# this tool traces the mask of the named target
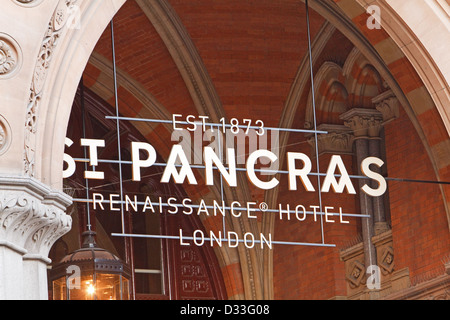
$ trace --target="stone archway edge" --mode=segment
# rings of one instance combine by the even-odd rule
[[[419,75],[432,98],[437,108],[449,135],[450,135],[450,109],[447,104],[450,99],[450,65],[448,61],[448,47],[442,44],[442,37],[450,33],[450,5],[444,0],[412,0],[408,1],[394,0],[356,0],[364,9],[373,4],[379,6],[381,10],[381,24],[383,28],[391,37],[411,63]],[[349,1],[343,0],[333,0],[339,4]]]

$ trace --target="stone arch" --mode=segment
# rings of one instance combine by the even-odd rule
[[[66,127],[69,118],[71,106],[79,80],[96,43],[110,21],[125,2],[124,0],[113,0],[98,2],[80,2],[81,28],[69,29],[63,26],[57,30],[59,42],[52,50],[52,60],[44,74],[45,87],[35,106],[30,108],[39,120],[31,136],[27,138],[25,143],[29,152],[25,152],[25,160],[26,174],[40,180],[56,189],[62,189],[62,156],[64,152],[64,139]],[[172,19],[165,19],[155,22],[163,39],[172,41],[168,46],[181,71],[199,110],[208,113],[214,120],[224,115],[219,100],[212,87],[198,57],[188,43],[180,43],[182,32],[182,25],[175,23],[172,15]],[[223,274],[225,278],[233,278],[233,281],[227,281],[230,291],[230,297],[255,299],[261,298],[260,253],[243,248],[234,249],[222,248],[216,252],[223,265]],[[167,16],[172,13],[166,1],[158,1],[150,9],[148,3],[140,2],[139,4],[150,18],[159,19],[164,12]],[[243,199],[251,199],[246,184],[245,175],[240,175],[240,190],[225,190],[226,196]],[[232,220],[232,226],[238,234],[243,234],[249,230],[257,230],[257,224],[240,218],[237,222]],[[54,13],[53,19],[57,14],[59,7],[79,3],[75,0],[68,2],[60,1]],[[207,228],[217,227],[216,223],[209,221],[204,223]],[[244,276],[236,278],[237,271]],[[212,190],[217,192],[217,185]],[[30,152],[33,157],[27,157]],[[33,91],[33,83],[30,90]]]
[[[53,56],[48,68],[45,86],[39,105],[36,109],[39,121],[35,131],[39,133],[35,143],[36,154],[35,158],[43,161],[35,164],[36,168],[32,175],[38,179],[56,189],[62,189],[62,169],[61,156],[64,152],[64,140],[66,128],[69,119],[71,106],[74,99],[77,87],[85,66],[95,45],[106,27],[116,13],[125,2],[125,0],[112,0],[106,1],[82,2],[80,6],[81,23],[79,29],[61,28],[58,45],[53,48]],[[64,1],[60,1],[60,7]],[[58,13],[56,8],[54,15]]]
[[[349,6],[347,0],[310,1],[310,7],[324,17],[347,37],[378,72],[387,87],[391,89],[403,107],[421,139],[427,152],[438,180],[446,181],[450,180],[450,162],[444,151],[450,148],[448,111],[444,106],[450,103],[448,92],[448,82],[440,69],[446,70],[444,61],[438,59],[440,63],[439,68],[428,51],[424,48],[417,34],[407,31],[411,25],[417,26],[412,15],[404,6],[396,5],[392,7],[382,0],[372,3],[379,5],[385,14],[381,22],[381,29],[369,30],[366,23],[369,16],[365,8],[356,1]],[[415,5],[427,12],[429,21],[433,21],[433,16],[438,23],[436,28],[444,33],[445,23],[437,7],[443,8],[436,0],[432,5],[427,2],[415,1]],[[444,202],[449,229],[450,227],[449,191],[440,186]],[[423,37],[431,44],[430,33]],[[426,31],[423,26],[418,28],[422,33]],[[433,71],[427,74],[424,66]],[[408,19],[408,24],[404,21],[401,15]],[[438,85],[429,90],[432,83]],[[429,30],[433,29],[432,25],[428,25]],[[397,9],[402,15],[396,14]],[[436,50],[430,46],[430,50]]]
[[[450,99],[449,90],[450,68],[445,58],[447,47],[435,45],[440,42],[439,35],[448,34],[450,25],[448,21],[450,12],[449,3],[441,0],[422,1],[418,0],[409,1],[408,4],[392,1],[378,0],[367,3],[355,0],[352,13],[342,0],[334,0],[346,15],[353,20],[359,29],[364,29],[363,24],[367,18],[366,8],[370,5],[378,5],[381,10],[380,24],[382,29],[376,32],[372,32],[368,38],[374,45],[382,58],[390,65],[397,59],[405,57],[422,81],[432,99],[445,127],[450,133],[450,112],[446,106]],[[400,52],[392,52],[387,48],[395,44]],[[364,33],[369,35],[367,28]],[[412,6],[415,10],[409,10]]]
[[[345,112],[347,108],[348,91],[345,85],[342,68],[334,62],[326,61],[320,67],[315,76],[314,85],[315,99],[317,120],[317,124],[323,123],[338,124],[339,120],[338,114]],[[310,90],[306,107],[305,124],[305,128],[309,129],[313,128],[313,112],[312,91]]]
[[[322,116],[322,121],[326,123],[338,124],[340,122],[338,116],[340,114],[346,111],[348,106],[347,105],[348,93],[344,85],[338,81],[334,81],[329,87],[329,88],[325,95],[326,99],[321,103],[325,106],[321,106]]]
[[[395,3],[402,15],[397,15],[396,11],[387,4],[385,0],[377,0],[370,4],[378,4],[383,8],[387,8],[386,14],[382,20],[381,25],[393,39],[388,36],[384,30],[368,33],[363,30],[366,25],[368,15],[365,9],[369,4],[360,5],[363,1],[343,0],[326,0],[324,1],[309,1],[310,7],[327,19],[328,31],[320,31],[313,43],[313,64],[320,51],[317,40],[327,41],[325,34],[330,34],[330,30],[335,28],[345,34],[355,47],[349,56],[343,69],[344,74],[348,75],[356,60],[362,55],[366,58],[377,71],[379,76],[387,81],[382,85],[392,90],[392,94],[398,99],[412,123],[423,143],[438,179],[449,181],[450,177],[450,163],[443,158],[444,150],[448,150],[450,145],[447,132],[445,132],[444,124],[448,132],[449,122],[449,111],[444,106],[449,104],[449,95],[448,82],[440,71],[447,64],[443,60],[445,53],[440,54],[436,53],[436,57],[440,57],[439,66],[432,60],[416,36],[409,27],[414,25],[414,29],[420,28],[423,32],[427,27],[418,25],[414,18],[415,10],[406,11],[408,6],[414,6],[418,7],[431,6],[423,1],[415,0],[413,4],[407,4]],[[309,74],[307,59],[304,58],[285,103],[280,121],[280,127],[291,124],[299,102],[304,89],[302,85],[308,80]],[[429,90],[419,85],[415,90],[408,89],[408,85],[401,82],[408,78],[417,79],[417,72],[426,84],[436,85]],[[439,123],[436,134],[430,134],[432,130],[420,120],[420,115],[424,110],[429,112],[423,118],[432,119],[431,126],[435,123]],[[449,204],[450,194],[441,186],[441,190],[448,221],[450,227],[450,219]],[[267,191],[265,196],[267,203],[276,203],[278,195],[278,189]],[[274,232],[274,218],[268,217],[264,222],[264,227],[267,232]],[[435,27],[445,33],[449,31],[445,27],[444,19],[439,18],[439,24]],[[442,16],[443,1],[436,0],[433,5],[438,8],[438,15]],[[438,143],[433,146],[429,144],[429,139],[439,134]],[[271,253],[267,253],[268,269],[273,270],[271,260]],[[287,142],[289,134],[280,136],[280,141]],[[411,59],[415,68],[411,67],[406,57]],[[273,297],[273,289],[269,288],[269,297]],[[403,14],[409,20],[407,24],[402,18]],[[431,77],[426,71],[432,69]],[[433,41],[428,41],[432,50]],[[425,59],[427,60],[425,64],[419,63]],[[432,98],[436,103],[439,107],[435,107]],[[429,19],[427,23],[432,23],[433,19]],[[284,154],[283,146],[280,154]],[[280,143],[281,147],[286,144]]]
[[[344,68],[350,68],[350,72],[346,73],[346,86],[350,95],[348,103],[349,103],[349,107],[354,107],[373,108],[371,99],[386,90],[383,86],[383,82],[384,82],[379,73],[374,66],[369,63],[369,61],[360,54],[359,50],[355,49],[359,54],[355,61],[351,53],[348,64]]]
[[[61,123],[67,123],[68,116],[67,107],[73,100],[75,89],[83,69],[78,66],[85,65],[95,43],[95,38],[103,31],[99,25],[106,26],[110,19],[125,1],[121,0],[80,2],[83,22],[81,30],[63,30],[58,46],[52,49],[55,54],[49,67],[45,86],[45,94],[40,99],[38,131],[44,134],[37,136],[37,141],[29,140],[30,144],[36,144],[29,149],[37,153],[34,159],[42,159],[41,163],[36,163],[36,171],[31,175],[56,189],[62,189],[62,179],[51,172],[61,172],[62,164],[60,157],[63,153],[63,135],[59,134],[65,130],[56,126]],[[400,93],[398,97],[406,107],[408,113],[424,138],[438,176],[449,178],[450,173],[449,165],[442,155],[448,146],[448,120],[447,111],[443,106],[448,103],[448,85],[444,76],[431,58],[426,62],[434,71],[433,76],[423,81],[434,89],[428,89],[423,86],[415,87],[404,96]],[[382,66],[383,60],[395,76],[400,76],[402,69],[408,69],[409,65],[405,61],[403,51],[409,53],[405,56],[415,58],[414,67],[418,68],[418,61],[424,56],[419,53],[413,53],[414,49],[424,51],[415,35],[404,30],[406,23],[397,17],[387,22],[383,25],[395,34],[399,42],[414,36],[414,46],[403,45],[401,50],[395,50],[387,53],[383,50],[391,40],[387,37],[377,42],[371,36],[367,36],[367,40],[351,34],[351,37],[373,61],[379,59],[375,66],[380,72],[383,77],[387,73],[388,69]],[[363,10],[346,10],[344,1],[336,1],[349,18],[363,26],[367,16]],[[345,22],[328,11],[325,16],[342,28],[349,28],[349,21]],[[389,84],[396,95],[409,85],[396,83],[395,79],[390,79]],[[429,94],[430,100],[415,102],[414,98],[420,93]],[[382,58],[363,45],[372,41]],[[322,13],[329,9],[330,3],[325,4],[321,9],[319,2],[311,2]],[[430,119],[439,125],[439,129],[437,133],[431,122],[427,124]],[[394,32],[396,26],[403,27],[397,29],[404,32],[404,37],[398,33]],[[396,12],[392,7],[389,12],[394,16]],[[376,1],[382,5],[389,6],[383,1]],[[443,107],[435,109],[434,103]],[[443,125],[447,127],[447,131],[440,129]],[[425,77],[422,67],[420,75]],[[383,32],[375,33],[378,37]],[[75,0],[67,3],[76,3]],[[355,11],[360,13],[355,16]],[[424,54],[429,58],[430,54]]]
[[[293,120],[298,109],[301,98],[309,79],[309,61],[307,57],[303,57],[283,108],[279,123],[279,127],[292,127]],[[312,45],[312,59],[315,63],[324,49],[327,43],[331,38],[336,29],[332,24],[326,21],[323,25],[314,39]],[[264,279],[264,299],[273,299],[274,295],[273,288],[273,284],[270,280],[273,276],[273,251],[264,251],[264,274],[267,275]],[[262,230],[264,234],[274,233],[275,223],[274,215],[263,215]],[[274,188],[266,191],[264,196],[266,201],[270,207],[274,207],[277,203],[279,188],[278,186]],[[286,132],[280,132],[280,163],[284,161],[285,147],[290,135]],[[277,178],[280,179],[280,174],[277,174]]]
[[[371,97],[374,97],[382,92],[383,92],[383,82],[379,74],[375,68],[371,65],[367,65],[361,72],[360,78],[356,81],[359,85],[354,98],[358,97],[358,101],[354,101],[353,105],[358,105],[365,108],[371,108],[372,104]]]
[[[149,117],[165,119],[170,119],[171,115],[168,111],[153,95],[148,92],[126,73],[119,70],[118,75],[118,84],[122,89],[122,94],[127,97],[121,104],[122,109],[127,113],[122,114],[127,117]],[[244,294],[243,289],[243,285],[234,273],[239,266],[239,257],[236,251],[225,246],[215,251],[221,266],[224,278],[235,277],[234,282],[228,281],[228,287],[230,298],[237,298]],[[171,124],[143,124],[136,128],[142,135],[148,138],[164,159],[168,159],[171,145],[165,140],[170,139],[171,133]],[[94,53],[90,58],[89,62],[91,66],[90,69],[95,68],[102,74],[95,82],[89,86],[92,91],[101,94],[102,90],[113,91],[110,87],[112,83],[112,67],[104,58]],[[195,186],[193,187],[184,189],[190,199],[195,200],[200,197],[207,198],[216,199],[220,196],[220,192],[216,186],[210,188]],[[207,232],[212,231],[216,232],[222,230],[221,220],[216,217],[207,217],[201,216],[202,222]],[[144,106],[138,112],[132,108],[138,105]],[[93,71],[87,70],[85,74],[87,76]],[[203,176],[199,169],[198,176]]]

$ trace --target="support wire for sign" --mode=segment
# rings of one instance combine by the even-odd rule
[[[387,177],[382,177],[387,181],[407,182],[414,183],[439,184],[437,185],[450,185],[450,181],[439,181],[433,180],[413,179],[405,178]],[[132,165],[132,161],[123,160],[121,161],[117,160],[105,159],[98,159],[99,164],[100,163],[119,164]],[[275,174],[287,174],[290,172],[286,170],[262,169],[254,169],[255,172]],[[347,175],[351,179],[362,179],[366,180],[368,176],[354,175]],[[86,163],[90,161],[87,157],[85,158],[73,158],[75,162]],[[317,176],[324,177],[328,174],[322,173],[310,172],[307,176]],[[207,167],[203,165],[190,165],[191,168],[198,169],[204,169]],[[154,163],[153,166],[157,166],[164,167],[168,165],[165,163]],[[337,178],[343,177],[341,174],[334,173],[333,176]],[[237,167],[235,171],[246,171],[246,169]],[[212,170],[218,170],[218,167],[212,166]],[[175,167],[182,167],[182,165],[174,164]],[[90,187],[91,191],[97,187]],[[224,166],[225,170],[229,170],[229,168]]]
[[[155,239],[176,239],[180,241],[194,240],[194,237],[184,236],[151,235],[123,233],[113,233],[112,236],[133,238],[132,237]],[[326,244],[323,240],[319,243],[310,243],[290,241],[271,241],[271,244],[282,245],[314,246],[319,247],[335,247],[335,244]],[[125,119],[129,121],[144,121],[156,123],[173,123],[169,120],[130,118]],[[332,213],[328,213],[328,216],[335,216],[348,217],[363,218],[368,216],[355,213],[341,213],[342,214]],[[115,163],[119,164],[132,165],[132,161],[125,161],[120,159],[118,160],[112,160],[98,159],[98,163]],[[288,131],[312,133],[316,133],[316,130],[310,130],[283,128],[272,128],[279,131]],[[151,205],[156,207],[160,206],[165,208],[169,207],[182,207],[181,204],[158,203],[152,201]],[[320,221],[325,214],[321,207],[318,212],[310,211],[305,211],[305,216],[310,215],[319,216]],[[256,172],[284,173],[286,174],[289,172],[283,170],[255,169]],[[123,200],[122,188],[120,200],[114,202],[114,204],[120,204],[122,213],[127,202]],[[226,241],[243,243],[248,242],[244,239],[235,239],[220,238],[220,241]],[[270,214],[280,213],[280,210],[268,208],[262,212]],[[219,157],[222,158],[222,152],[221,134],[218,139]],[[74,202],[88,202],[93,204],[95,200],[89,199],[73,199]],[[191,168],[206,169],[206,165],[190,165]],[[87,163],[90,160],[86,158],[82,159],[76,157],[75,161]],[[221,190],[221,200],[224,201],[223,184],[222,179],[220,184]],[[218,127],[224,124],[211,123],[207,123],[206,126]],[[225,215],[223,215],[223,234],[226,235],[225,220]],[[286,209],[282,211],[291,214],[296,214],[296,210],[290,210]],[[122,120],[125,118],[116,116],[106,118],[117,120]],[[167,163],[154,163],[153,166],[167,166]],[[232,209],[236,211],[244,211],[248,209],[243,207]],[[136,201],[136,205],[145,206],[146,202]],[[316,176],[321,176],[325,174],[311,172],[310,175]],[[206,205],[203,209],[214,209],[214,206]],[[247,171],[247,168],[236,168],[236,171]],[[192,204],[191,208],[199,209],[201,206]],[[223,209],[228,211],[233,208],[226,205]],[[102,200],[102,203],[111,204],[111,201],[106,200]],[[211,238],[205,237],[204,241],[212,241]],[[212,166],[212,170],[218,170],[218,167]],[[261,243],[261,241],[255,240],[251,243]],[[264,130],[273,130],[271,128],[264,127]],[[175,164],[174,167],[181,167],[181,164]],[[121,183],[123,182],[122,177],[120,177]],[[241,128],[248,128],[246,125]],[[319,133],[328,133],[322,131]],[[230,168],[223,167],[227,170]],[[180,120],[178,123],[182,123]],[[186,121],[184,124],[188,124]],[[337,173],[335,176],[339,176]]]
[[[142,238],[163,239],[184,240],[196,240],[196,238],[187,236],[183,236],[182,239],[178,236],[151,235],[143,234],[128,234],[112,233],[112,236],[131,237]],[[301,242],[277,241],[271,241],[271,244],[280,245],[290,245],[301,246],[322,247],[336,247],[336,244],[313,243]],[[244,243],[261,244],[264,242],[260,240],[255,240],[235,239],[231,239],[223,238],[217,239],[205,237],[203,240],[209,242],[217,242],[217,240],[222,241],[233,243]]]
[[[74,198],[73,201],[81,203],[102,204],[126,204],[132,206],[131,201],[114,201],[102,199],[101,201],[93,199],[88,199]],[[153,206],[169,207],[173,208],[174,207],[182,208],[185,207],[181,204],[174,203],[154,202],[149,202],[137,201],[133,204],[140,206],[145,206],[150,204]],[[368,218],[371,216],[362,214],[354,213],[341,213],[343,214],[329,212],[331,213],[327,213],[328,216],[338,216],[347,217]],[[202,206],[193,204],[189,206],[194,209],[215,209],[215,206],[207,205]],[[307,215],[323,216],[326,213],[319,211],[305,211],[304,213]],[[244,211],[248,208],[238,207],[232,207],[226,206],[222,208],[225,210]],[[280,210],[276,209],[265,209],[264,212],[267,213],[280,213]],[[294,214],[297,212],[294,210],[281,210],[284,212],[288,212]]]
[[[118,151],[118,157],[120,189],[120,198],[122,226],[122,234],[125,234],[123,190],[122,165],[121,152],[120,129],[120,120],[153,122],[162,123],[174,123],[169,120],[145,119],[141,119],[125,117],[121,117],[119,113],[117,87],[117,76],[115,50],[114,33],[114,28],[113,21],[111,21],[111,38],[112,48],[113,70],[114,83],[115,105],[116,117],[107,116],[106,119],[116,119]],[[308,52],[310,68],[312,98],[314,130],[310,130],[286,128],[263,128],[266,130],[274,130],[292,132],[301,132],[305,133],[310,132],[314,133],[315,141],[316,163],[318,189],[319,209],[322,214],[323,210],[321,191],[320,171],[318,149],[318,134],[327,134],[327,132],[317,130],[317,124],[315,98],[314,85],[314,80],[312,56],[311,37],[310,29],[309,8],[308,0],[305,1],[306,11],[306,19],[308,43]],[[322,244],[325,244],[324,231],[324,225],[322,215],[320,215],[320,223]],[[224,200],[224,193],[223,178],[220,174],[220,191],[222,203]],[[218,140],[219,158],[222,159],[221,137],[218,134]],[[212,128],[222,126],[224,128],[232,126],[231,125],[213,124],[206,124]],[[259,127],[247,126],[238,126],[236,127],[251,129],[259,129]],[[226,228],[226,221],[224,216],[223,218],[223,231],[225,234]],[[187,122],[177,122],[179,123],[183,123],[187,124]]]
[[[318,144],[317,121],[316,112],[315,97],[314,78],[313,67],[312,52],[311,37],[310,28],[309,9],[309,5],[308,0],[305,0],[306,14],[307,33],[308,41],[308,51],[310,71],[311,89],[312,102],[313,112],[313,118],[315,143],[316,161],[316,168],[318,175],[320,172],[319,159]],[[318,195],[319,201],[320,211],[322,211],[322,205],[321,186],[320,177],[321,176],[317,175],[318,191]],[[321,231],[322,243],[326,242],[325,241],[324,236],[324,231],[323,220],[321,216]]]
[[[222,151],[221,142],[222,136],[221,136],[218,131],[217,140],[218,142],[219,158],[220,159],[224,162]],[[221,193],[221,197],[222,203],[224,200],[224,194],[223,181],[223,177],[224,176],[220,175],[220,183]],[[226,224],[225,215],[222,220],[224,235],[226,231],[226,227],[225,222]]]
[[[112,236],[123,237],[130,237],[164,239],[192,240],[193,237],[184,236],[150,235],[134,235],[123,232],[121,233],[113,233]],[[273,244],[282,245],[291,245],[314,246],[333,247],[333,244],[326,244],[323,237],[321,243],[312,243],[285,241],[272,241]],[[450,182],[442,181],[419,180],[387,177],[383,177],[388,181],[416,182],[417,183],[431,183],[448,185]],[[129,121],[145,121],[155,123],[174,123],[170,120],[156,119],[126,118],[117,116],[113,117],[107,117],[108,119],[121,120],[125,119]],[[127,161],[119,159],[119,160],[98,159],[98,163],[108,163],[124,165],[132,165],[132,161]],[[272,128],[274,130],[283,131],[298,131],[310,133],[328,133],[321,131],[284,128]],[[264,169],[255,169],[256,172],[264,172],[274,174],[288,174],[290,171],[282,170],[276,170]],[[370,216],[357,213],[349,213],[345,212],[341,214],[342,217],[365,218],[369,218]],[[322,223],[324,214],[322,206],[318,212],[306,211],[305,214],[319,216]],[[328,174],[317,172],[311,172],[307,175],[313,176],[317,176],[318,179]],[[122,211],[127,201],[123,201],[123,195],[121,190],[121,201],[114,201],[115,204],[121,204]],[[263,213],[273,214],[280,213],[279,209],[267,209]],[[86,202],[93,203],[94,200],[88,198],[86,199],[73,199],[74,202]],[[351,179],[367,179],[367,176],[353,175],[347,175]],[[180,204],[175,204],[161,203],[162,208],[171,206],[182,207]],[[86,163],[90,160],[86,157],[83,159],[77,158],[73,159],[77,162],[82,162]],[[205,169],[206,165],[190,165],[191,168],[201,169]],[[206,123],[206,126],[211,126],[218,127],[223,124],[212,123]],[[153,166],[159,166],[166,167],[167,163],[154,163]],[[221,181],[221,195],[222,201],[224,200],[223,185]],[[295,215],[295,210],[283,210],[283,212],[288,212]],[[236,171],[245,171],[248,169],[236,167]],[[340,216],[336,213],[328,213],[329,216]],[[233,241],[233,239],[220,238],[223,241]],[[151,205],[158,206],[161,204],[153,201]],[[225,215],[223,218],[224,226],[223,232],[225,235]],[[203,208],[210,209],[214,209],[214,206],[206,206]],[[192,204],[191,208],[198,208],[201,206]],[[341,177],[341,174],[334,173],[334,177]],[[234,208],[234,210],[246,210],[246,208]],[[142,201],[136,203],[139,205],[146,205]],[[104,199],[103,203],[107,204],[111,202]],[[219,137],[219,145],[220,151],[222,145]],[[212,166],[212,170],[218,170],[218,167]],[[174,167],[181,167],[181,164],[175,164]],[[204,241],[210,241],[210,238],[205,237]],[[190,124],[190,123],[178,121],[178,123]],[[273,130],[271,128],[264,127],[265,130]],[[245,242],[245,240],[239,239],[238,242]],[[231,210],[228,206],[224,210]],[[223,167],[227,170],[230,170],[225,166]],[[247,126],[242,126],[242,128],[247,128]],[[120,177],[121,183],[124,182]],[[260,243],[255,240],[254,243]]]
[[[85,117],[86,117],[85,113],[84,88],[83,78],[81,79],[80,94],[81,105],[82,125],[82,132],[83,138],[86,138],[86,121]],[[87,223],[87,227],[88,231],[91,231],[91,220],[90,207],[88,204],[86,207]],[[85,178],[85,191],[87,199],[89,199],[89,180]],[[84,157],[87,158],[87,153],[85,148],[84,151]],[[86,172],[87,170],[87,163],[84,163],[84,166]]]
[[[172,120],[152,119],[142,118],[138,118],[118,116],[105,116],[105,119],[115,120],[132,121],[155,123],[173,124],[175,122]],[[272,131],[276,131],[298,133],[307,133],[328,134],[328,131],[319,130],[301,129],[286,128],[274,127],[264,127],[264,130]],[[229,128],[233,125],[229,124],[213,123],[205,123],[205,126],[212,127],[216,127],[218,128],[222,127]],[[236,127],[244,129],[261,129],[261,127],[253,126],[240,125],[236,125]],[[175,121],[179,124],[190,125],[193,124],[185,121]]]
[[[315,223],[317,216],[320,220],[321,240],[316,243],[312,243],[289,241],[279,241],[271,240],[271,244],[325,247],[333,247],[337,245],[325,243],[324,224],[323,217],[334,216],[342,217],[363,218],[369,218],[369,215],[345,212],[335,213],[327,212],[327,207],[323,208],[321,185],[321,180],[326,174],[320,172],[318,140],[319,134],[328,134],[327,131],[318,130],[316,109],[314,76],[311,37],[311,31],[309,9],[309,1],[305,0],[309,67],[311,87],[313,126],[312,130],[304,129],[271,127],[234,124],[216,123],[207,123],[203,122],[203,126],[209,127],[213,133],[217,129],[217,140],[218,156],[224,164],[223,143],[220,127],[225,134],[225,130],[234,127],[245,129],[262,129],[266,131],[275,131],[293,133],[306,133],[313,134],[314,138],[316,163],[316,172],[311,172],[307,175],[317,176],[318,192],[318,207],[314,205],[314,211],[303,210],[304,215],[313,215]],[[113,20],[110,21],[111,34],[112,56],[115,106],[115,116],[106,116],[105,119],[114,120],[116,124],[117,144],[117,160],[98,159],[99,163],[118,164],[120,200],[115,201],[102,199],[102,203],[120,206],[122,228],[121,233],[111,233],[112,236],[131,238],[170,239],[197,241],[195,237],[178,235],[160,235],[134,234],[126,233],[125,222],[125,213],[128,209],[129,197],[124,197],[122,167],[124,165],[132,165],[132,161],[122,161],[121,144],[120,121],[135,121],[164,124],[171,124],[175,127],[175,123],[182,125],[192,125],[192,122],[163,119],[152,119],[124,117],[119,114],[118,84]],[[86,199],[77,198],[72,201],[87,204],[87,215],[88,229],[91,230],[90,211],[90,205],[95,206],[97,200],[95,196],[91,197],[88,193],[103,186],[89,187],[88,179],[85,179]],[[219,238],[203,237],[203,241],[211,241],[215,240],[226,241],[235,244],[249,242],[245,239],[233,239],[227,238],[225,213],[223,213],[223,228]],[[248,207],[225,206],[224,183],[222,174],[220,174],[220,195],[224,211],[249,211]],[[280,204],[279,209],[271,208],[260,209],[262,213],[274,214],[278,213],[281,221],[282,213],[297,214],[297,210],[292,210],[288,207],[283,209]],[[430,181],[383,177],[388,181],[400,181],[430,183],[450,184],[450,182]],[[160,198],[159,202],[150,201],[151,205],[158,206],[162,213],[162,208],[175,207],[184,207],[179,203],[163,203]],[[275,174],[289,174],[286,170],[263,169],[254,169],[255,172]],[[85,149],[83,159],[73,159],[78,162],[83,162],[86,171],[89,160]],[[207,205],[202,206],[193,204],[189,207],[200,209],[215,209],[215,206]],[[83,136],[85,139],[86,131],[84,120],[84,105],[82,101],[83,127]],[[367,176],[349,175],[349,179],[367,179]],[[191,168],[206,169],[206,165],[190,165]],[[146,206],[149,202],[136,201],[135,204]],[[253,244],[263,244],[263,240],[251,240]],[[153,166],[167,166],[167,163],[154,163]],[[247,171],[247,168],[236,168],[235,171]],[[212,170],[219,170],[217,166],[212,166]],[[80,96],[84,99],[83,90]],[[340,177],[340,174],[334,174],[335,177]],[[176,168],[183,166],[175,164]]]
[[[119,172],[119,182],[121,205],[121,212],[122,232],[125,233],[124,211],[123,208],[123,186],[122,171],[121,148],[120,122],[119,115],[118,95],[117,84],[117,77],[116,58],[115,51],[114,28],[114,24],[112,19],[110,24],[111,30],[111,36],[112,54],[113,70],[114,88],[115,104],[116,118],[117,116],[116,123],[117,136],[118,152],[118,156],[119,164],[118,162]]]

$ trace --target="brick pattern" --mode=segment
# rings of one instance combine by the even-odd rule
[[[389,40],[389,36],[383,28],[370,30],[367,27],[366,22],[369,16],[361,6],[356,1],[342,0],[334,0],[349,17],[366,37],[369,41],[378,51],[380,55],[385,61],[389,61],[388,66],[391,73],[394,77],[409,100],[411,106],[416,113],[418,119],[426,134],[429,146],[433,146],[435,143],[445,141],[449,138],[444,125],[437,111],[433,112],[427,116],[422,117],[422,114],[424,106],[422,105],[423,99],[419,102],[411,93],[416,90],[421,89],[421,95],[429,95],[422,81],[412,65],[399,49],[394,46],[390,46],[387,48],[379,45],[383,41]],[[359,14],[355,16],[355,7],[360,7]],[[437,109],[433,105],[426,108]],[[430,137],[431,131],[435,133]],[[354,2],[350,7],[349,2]],[[354,10],[349,10],[351,6]],[[432,104],[432,99],[428,99]]]
[[[117,68],[128,74],[142,85],[147,90],[163,105],[172,113],[196,114],[193,102],[181,76],[165,45],[152,25],[135,1],[127,1],[126,3],[114,18],[114,22],[116,57]],[[111,35],[108,27],[97,45],[94,51],[110,59],[111,57]]]
[[[257,117],[262,120],[269,126],[277,126],[279,121],[282,108],[302,58],[306,52],[307,44],[304,6],[297,1],[283,1],[283,5],[270,0],[247,1],[233,0],[212,2],[207,0],[188,2],[180,0],[169,1],[186,27],[212,79],[228,117]],[[312,12],[313,18],[312,31],[314,35],[323,23],[323,18]]]
[[[449,237],[448,233],[449,223],[446,216],[441,194],[437,185],[391,183],[389,187],[392,217],[394,243],[396,247],[398,266],[408,266],[412,275],[417,276],[426,272],[442,264],[441,257],[449,252]],[[378,51],[387,64],[389,69],[406,95],[425,135],[426,142],[430,147],[438,169],[438,178],[442,181],[449,181],[449,177],[448,151],[443,151],[448,145],[449,137],[441,118],[428,93],[423,83],[411,64],[399,49],[394,46],[387,47],[381,44],[390,38],[384,30],[368,30],[365,24],[368,16],[364,9],[356,1],[346,0],[334,0],[356,25]],[[422,147],[423,143],[417,136],[409,121],[403,117],[387,127],[386,139],[388,143],[389,175],[419,179],[436,180],[436,175],[426,154]],[[450,191],[448,186],[442,186],[448,204]],[[410,159],[415,160],[405,162],[405,155]]]
[[[442,265],[442,257],[449,253],[450,243],[446,218],[442,199],[438,185],[413,183],[394,182],[389,182],[389,193],[392,221],[392,226],[396,264],[397,269],[409,267],[411,278],[434,269]],[[388,161],[388,171],[390,176],[416,179],[433,180],[435,175],[430,162],[421,142],[410,122],[401,109],[401,117],[386,126],[386,148]]]

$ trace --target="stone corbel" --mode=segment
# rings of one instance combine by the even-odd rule
[[[372,109],[358,108],[354,108],[340,115],[340,119],[344,121],[344,125],[351,129],[355,139],[364,138],[379,138],[380,132],[383,122],[383,116],[381,112],[377,110]]]
[[[378,111],[381,112],[383,119],[383,125],[392,121],[399,117],[399,101],[391,90],[389,90],[373,98],[372,101]]]
[[[317,130],[329,132],[326,134],[322,134],[318,135],[317,141],[318,151],[319,155],[326,153],[337,154],[352,154],[353,136],[350,129],[342,125],[322,124],[317,127]],[[315,135],[307,135],[308,143],[312,146],[315,155]]]

